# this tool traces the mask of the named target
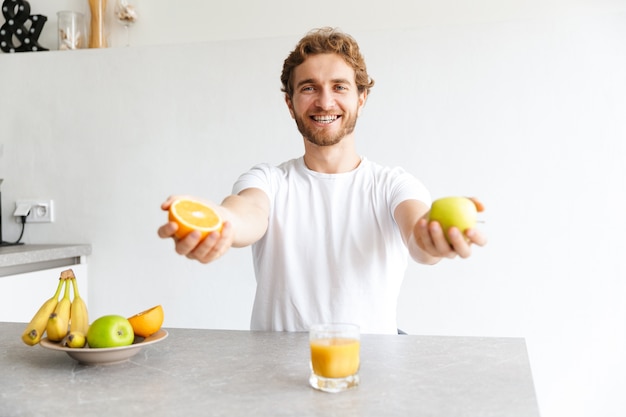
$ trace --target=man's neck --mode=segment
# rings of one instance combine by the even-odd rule
[[[307,167],[312,170],[318,172],[332,174],[348,172],[354,170],[361,163],[361,158],[356,151],[353,140],[346,138],[334,146],[320,146],[312,144],[305,140],[305,148],[304,161]]]

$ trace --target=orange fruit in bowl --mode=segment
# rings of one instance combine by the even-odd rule
[[[169,208],[169,220],[178,224],[178,229],[175,233],[176,238],[182,239],[194,230],[200,231],[202,240],[210,233],[214,231],[221,231],[223,222],[221,218],[214,209],[207,204],[199,201],[186,198],[181,198],[174,201]]]
[[[147,337],[157,332],[161,328],[164,318],[164,313],[161,305],[158,305],[149,309],[134,315],[128,319],[136,336]]]

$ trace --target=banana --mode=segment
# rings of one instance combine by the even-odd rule
[[[65,289],[63,298],[59,301],[54,310],[49,317],[46,329],[48,339],[52,341],[60,341],[68,334],[68,330],[70,318],[70,309],[71,305],[70,294],[70,285],[67,278],[64,281]]]
[[[75,348],[83,348],[86,344],[86,335],[83,333],[79,331],[71,331],[67,337],[67,339],[66,343],[68,347]]]
[[[65,279],[59,279],[59,284],[53,297],[44,302],[43,304],[28,324],[22,335],[22,340],[28,345],[33,346],[39,343],[46,329],[49,317],[54,311],[58,303],[58,299],[65,282]]]
[[[72,274],[71,282],[74,290],[74,297],[71,304],[70,325],[70,333],[79,332],[86,336],[89,327],[88,310],[85,301],[80,296],[76,279]]]

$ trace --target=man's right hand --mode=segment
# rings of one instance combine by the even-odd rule
[[[164,239],[171,238],[175,241],[175,249],[178,254],[183,255],[190,259],[194,259],[202,263],[209,263],[221,257],[232,246],[234,235],[232,225],[228,220],[224,222],[221,232],[216,231],[211,233],[202,240],[200,231],[193,231],[183,238],[179,239],[175,237],[175,233],[178,229],[178,224],[174,222],[169,222],[159,227],[158,232],[159,237]],[[161,206],[161,210],[168,211],[171,204],[177,197],[169,197]]]

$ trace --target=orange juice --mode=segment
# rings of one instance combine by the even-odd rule
[[[327,378],[344,378],[356,374],[359,368],[360,361],[359,357],[360,343],[358,339],[344,338],[328,338],[324,339],[310,340],[311,358],[311,363],[314,373],[319,376]]]

